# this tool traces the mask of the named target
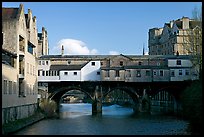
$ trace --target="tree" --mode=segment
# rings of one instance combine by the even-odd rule
[[[200,9],[199,10],[196,6],[193,10],[192,13],[193,24],[192,22],[191,27],[194,27],[189,29],[183,30],[183,46],[186,53],[187,54],[192,55],[192,59],[193,67],[198,68],[196,69],[200,77],[201,80],[202,76],[202,5]]]

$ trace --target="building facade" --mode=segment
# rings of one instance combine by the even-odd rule
[[[197,28],[200,32],[201,28],[201,22],[196,20],[190,19],[187,17],[182,17],[181,19],[170,21],[169,23],[165,23],[163,28],[155,28],[149,29],[149,37],[148,41],[149,55],[192,55],[195,50],[191,48],[197,46],[195,45],[199,43],[192,39],[196,36],[192,33],[196,31]]]
[[[198,73],[193,66],[191,60],[191,56],[187,55],[182,55],[178,56],[174,55],[147,55],[143,56],[131,55],[126,56],[121,54],[122,55],[75,55],[77,56],[69,55],[47,55],[39,57],[39,63],[38,78],[40,86],[48,82],[74,81],[98,81],[107,82],[105,81],[113,82],[117,81],[124,82],[164,82],[175,81],[194,80],[198,79]]]
[[[40,33],[38,33],[38,53],[37,51],[38,57],[39,57],[43,55],[48,55],[49,53],[49,49],[48,36],[47,31],[44,26],[43,28],[42,26],[42,32]]]
[[[2,34],[3,38],[2,49],[2,124],[3,124],[30,116],[30,115],[34,114],[37,108],[37,104],[38,82],[37,78],[38,66],[37,56],[38,50],[38,45],[37,28],[36,23],[37,21],[35,16],[32,16],[32,12],[29,8],[27,14],[24,13],[24,7],[21,3],[20,6],[16,8],[6,8],[2,7]]]

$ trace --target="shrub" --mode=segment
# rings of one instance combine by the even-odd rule
[[[39,106],[42,111],[44,114],[46,118],[49,118],[54,117],[58,114],[56,113],[57,107],[57,103],[55,101],[47,99],[44,99],[40,102]]]

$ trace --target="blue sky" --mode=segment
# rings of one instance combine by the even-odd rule
[[[165,26],[163,24],[172,20],[176,20],[184,16],[192,18],[192,12],[195,7],[200,8],[203,2],[22,2],[24,5],[24,10],[26,14],[30,8],[33,15],[37,17],[37,24],[38,32],[41,32],[43,26],[47,29],[48,34],[50,54],[60,54],[60,46],[65,45],[65,54],[98,54],[103,55],[114,54],[137,55],[142,55],[143,43],[145,47],[145,52],[148,52],[148,30],[155,27],[159,28]],[[19,7],[20,2],[2,2],[2,7]]]

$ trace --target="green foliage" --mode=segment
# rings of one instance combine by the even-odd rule
[[[57,107],[57,103],[55,101],[47,99],[43,99],[40,103],[40,105],[39,103],[40,108],[45,115],[46,118],[49,118],[54,117],[58,114],[56,113]]]
[[[195,134],[201,134],[202,129],[202,81],[197,81],[193,83],[192,84],[192,85],[182,92],[182,98],[183,110],[183,114],[184,118],[188,119],[190,123],[190,128],[192,133]]]

